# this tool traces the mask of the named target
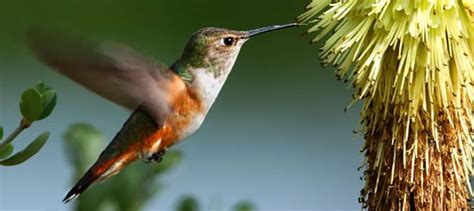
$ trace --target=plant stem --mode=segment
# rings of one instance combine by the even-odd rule
[[[22,120],[19,125],[4,141],[0,143],[0,150],[1,150],[14,140],[22,131],[31,126],[31,123],[28,122],[23,119]]]

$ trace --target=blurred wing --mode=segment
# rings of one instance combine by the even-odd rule
[[[124,45],[110,42],[106,42],[98,43],[86,40],[66,34],[39,29],[32,29],[27,32],[27,39],[28,43],[34,52],[42,61],[62,74],[66,76],[90,90],[128,109],[135,109],[142,104],[152,116],[160,123],[162,118],[170,109],[168,101],[167,90],[173,79],[171,71],[165,66],[152,59],[145,57],[135,50]]]

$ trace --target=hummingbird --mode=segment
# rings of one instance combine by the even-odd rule
[[[76,198],[93,184],[101,182],[120,172],[124,167],[133,162],[139,160],[160,162],[164,154],[169,148],[192,135],[199,129],[230,73],[244,43],[256,35],[281,29],[298,26],[297,22],[283,25],[276,25],[245,31],[239,31],[210,27],[200,29],[191,36],[178,60],[169,67],[152,58],[146,57],[136,50],[123,44],[109,41],[97,42],[42,29],[30,29],[27,33],[27,42],[34,53],[43,63],[93,92],[121,106],[133,111],[122,127],[105,149],[101,153],[96,161],[66,195],[62,202],[66,203]]]

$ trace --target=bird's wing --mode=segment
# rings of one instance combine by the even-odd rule
[[[65,33],[61,33],[40,29],[30,29],[27,33],[27,42],[35,54],[45,63],[54,69],[90,90],[126,108],[134,110],[139,106],[144,106],[159,124],[163,121],[162,117],[170,110],[169,94],[169,89],[172,83],[176,83],[176,78],[175,74],[162,64],[152,59],[147,58],[135,50],[124,45],[111,42],[95,42],[79,38]]]

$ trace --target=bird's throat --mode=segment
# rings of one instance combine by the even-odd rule
[[[237,52],[236,54],[226,58],[218,57],[213,57],[207,58],[198,66],[192,65],[182,58],[176,62],[171,68],[182,80],[187,82],[187,86],[196,93],[203,104],[205,112],[209,110],[217,97],[232,69],[234,65],[237,56]]]
[[[214,102],[221,90],[230,72],[231,71],[223,71],[222,74],[216,75],[214,72],[207,69],[200,68],[194,69],[192,68],[188,70],[191,75],[193,79],[189,87],[194,90],[194,91],[202,102],[206,112],[208,111]]]

